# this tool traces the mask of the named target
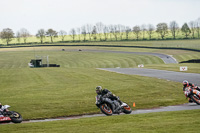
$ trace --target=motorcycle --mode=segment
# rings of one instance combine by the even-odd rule
[[[200,97],[198,96],[200,93],[200,91],[197,90],[190,87],[188,87],[184,90],[187,91],[189,93],[188,97],[191,98],[192,101],[199,105],[200,105]]]
[[[0,123],[6,123],[4,122],[8,123],[10,122],[17,123],[21,123],[23,119],[20,113],[14,111],[10,111],[7,109],[11,106],[7,105],[3,105],[1,109],[2,109],[2,113],[0,115],[1,116],[0,119]]]
[[[108,116],[111,116],[113,114],[118,114],[122,113],[122,112],[126,114],[130,114],[132,111],[132,110],[129,105],[123,102],[123,103],[121,106],[118,100],[112,100],[109,98],[104,98],[103,96],[99,95],[97,95],[96,98],[96,105],[99,109],[100,107],[101,112]]]

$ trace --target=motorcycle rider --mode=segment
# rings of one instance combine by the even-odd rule
[[[196,87],[193,83],[190,83],[186,80],[184,80],[183,83],[183,90],[186,97],[188,97],[191,93],[195,93],[196,94],[200,97],[200,93],[196,91],[194,90],[196,90],[200,91],[200,89],[197,85]],[[188,87],[191,87],[191,90],[188,91],[184,90]],[[190,97],[188,101],[190,102],[193,102]]]
[[[112,94],[112,92],[107,89],[103,89],[102,86],[97,86],[96,88],[96,92],[97,94],[102,96],[104,98],[108,98],[112,100],[116,100],[120,103],[121,107],[123,103],[119,98],[119,97],[114,94]],[[118,111],[120,107],[119,107],[116,109],[112,111],[114,112]]]

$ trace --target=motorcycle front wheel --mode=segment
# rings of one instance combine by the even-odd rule
[[[113,113],[111,107],[109,106],[110,105],[105,103],[100,105],[100,109],[102,112],[103,113],[108,116],[111,116]]]
[[[130,106],[127,105],[123,107],[123,112],[126,114],[130,114],[132,112],[132,108],[131,110]]]
[[[12,115],[10,117],[12,122],[15,123],[21,123],[23,119],[20,113],[14,111],[10,111],[12,112]]]
[[[194,94],[190,97],[196,104],[200,105],[200,98],[195,94]]]

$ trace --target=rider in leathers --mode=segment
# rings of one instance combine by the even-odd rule
[[[119,100],[119,97],[114,94],[113,95],[111,91],[110,93],[110,91],[106,89],[102,89],[102,87],[101,86],[97,86],[96,88],[96,92],[99,96],[100,95],[104,98],[110,98],[112,100],[117,100],[120,104],[121,106],[123,104],[122,101]],[[112,111],[114,112],[119,111],[117,110],[121,107],[118,108]]]
[[[195,84],[190,83],[186,80],[184,80],[183,83],[183,90],[186,97],[188,97],[191,93],[195,93],[196,94],[200,97],[200,93],[198,92],[199,90],[200,92],[200,88],[199,87],[194,85]],[[191,91],[186,91],[187,86],[188,87],[191,87]],[[190,99],[192,98],[189,98],[189,102],[194,102]],[[196,91],[196,90],[197,90],[197,91]]]

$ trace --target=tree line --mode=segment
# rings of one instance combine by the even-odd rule
[[[61,42],[66,42],[65,38],[70,35],[72,42],[79,41],[84,41],[82,42],[91,41],[107,41],[108,39],[117,41],[122,40],[130,40],[130,38],[131,34],[136,36],[134,40],[152,40],[152,36],[153,34],[157,34],[158,38],[161,38],[162,40],[166,39],[167,35],[173,37],[170,39],[177,39],[178,35],[180,34],[184,35],[183,39],[193,38],[200,38],[200,18],[198,18],[198,19],[194,21],[190,21],[189,23],[185,23],[180,27],[176,21],[171,21],[169,24],[165,23],[157,23],[156,27],[152,24],[147,24],[149,25],[144,24],[140,26],[138,25],[137,25],[133,27],[125,26],[120,24],[116,25],[105,25],[101,22],[96,23],[95,25],[89,24],[83,25],[82,27],[78,28],[73,28],[67,33],[66,31],[62,30],[58,32],[52,29],[48,29],[47,31],[43,29],[39,29],[35,35],[40,41],[41,45],[42,44],[44,43],[44,39],[48,37],[51,41],[51,43],[53,43],[55,38],[59,36],[61,39],[60,43]],[[22,40],[25,45],[27,43],[27,39],[32,36],[28,30],[24,28],[20,29],[15,36],[13,30],[9,28],[4,28],[0,33],[0,38],[5,41],[7,45],[11,42],[13,38],[16,38],[19,43]]]

